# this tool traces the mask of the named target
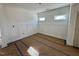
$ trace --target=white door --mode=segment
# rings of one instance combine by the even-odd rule
[[[1,29],[0,31],[0,46],[1,44]]]
[[[74,41],[74,45],[75,47],[79,47],[79,12],[77,15],[76,23],[75,32]]]

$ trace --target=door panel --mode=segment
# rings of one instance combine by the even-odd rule
[[[74,45],[75,47],[79,47],[79,11],[77,14],[76,24],[75,29],[74,41]]]

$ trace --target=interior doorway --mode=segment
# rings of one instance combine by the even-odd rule
[[[75,47],[79,47],[79,12],[77,12],[76,24],[75,29],[74,41],[74,45]]]
[[[0,32],[0,48],[1,46],[1,39],[2,41],[1,34],[1,29]]]

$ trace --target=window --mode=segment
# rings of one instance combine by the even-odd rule
[[[39,21],[45,21],[45,17],[41,17],[40,19],[39,17]]]
[[[66,20],[66,15],[57,15],[59,16],[54,16],[54,20]]]

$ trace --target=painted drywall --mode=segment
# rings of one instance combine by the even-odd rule
[[[5,39],[6,44],[9,43],[10,43],[23,38],[31,35],[37,33],[37,22],[38,24],[37,18],[37,14],[32,12],[33,11],[29,11],[26,9],[21,8],[17,7],[11,7],[3,5],[2,9],[3,7],[2,11],[3,9],[3,13],[1,14],[5,14],[1,16],[3,19],[5,17],[4,21],[4,25],[5,23],[6,25],[1,27],[4,27],[1,29],[5,30],[1,32],[4,33],[6,33],[4,37],[4,34],[3,37],[7,39]],[[5,21],[5,19],[6,19],[6,20]],[[3,17],[3,16],[4,16],[4,17]]]
[[[7,15],[6,15],[9,23],[8,26],[8,35],[9,33],[8,40],[6,41],[11,42],[13,42],[14,41],[28,36],[36,33],[37,29],[36,31],[37,27],[37,15],[31,12],[32,11],[27,11],[26,9],[15,7],[5,7],[5,10]],[[14,25],[14,29],[13,27]]]
[[[44,17],[45,17],[46,20],[44,21],[39,21],[39,30],[38,28],[39,32],[39,33],[43,33],[44,34],[53,36],[58,38],[65,39],[66,39],[67,34],[66,36],[67,32],[68,21],[69,17],[68,18],[69,14],[69,7],[65,7],[61,8],[58,8],[54,10],[52,10],[45,12],[39,13],[38,16],[39,18]],[[66,17],[66,20],[64,21],[56,21],[54,20],[54,16],[59,15],[64,15],[65,13]]]
[[[7,27],[7,23],[8,25],[7,20],[4,13],[4,9],[2,4],[0,4],[0,24],[1,36],[1,43],[2,47],[8,46],[7,45],[6,38],[8,34],[6,33],[8,33],[7,30],[8,32]]]

